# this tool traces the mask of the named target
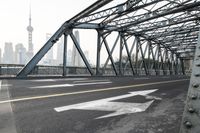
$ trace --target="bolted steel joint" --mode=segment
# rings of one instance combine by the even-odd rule
[[[194,113],[195,111],[195,109],[191,107],[187,110],[191,113]]]
[[[200,77],[200,73],[198,73],[194,75],[197,77]]]
[[[192,86],[195,88],[198,88],[199,86],[199,84],[195,84],[195,82]]]
[[[193,94],[191,97],[192,100],[196,100],[197,98],[197,96]]]
[[[198,67],[200,67],[200,63],[195,65]]]
[[[186,127],[187,128],[191,128],[192,127],[192,123],[188,121],[185,121],[184,123]]]

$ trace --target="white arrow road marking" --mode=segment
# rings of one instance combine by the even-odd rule
[[[60,107],[58,107],[54,108],[55,111],[60,112],[74,109],[89,110],[109,111],[114,111],[114,113],[111,113],[107,115],[96,118],[97,119],[105,118],[109,117],[116,116],[124,114],[128,114],[132,113],[141,112],[145,111],[154,101],[155,100],[148,101],[150,102],[142,103],[137,103],[113,102],[109,102],[112,101],[117,100],[134,96],[138,95],[145,96],[148,94],[152,93],[158,90],[159,89],[155,89],[153,90],[147,90],[141,91],[129,92],[130,94],[123,95],[109,98],[103,99],[87,102],[76,104]]]
[[[91,83],[86,83],[72,84],[60,84],[54,85],[40,86],[28,87],[31,89],[37,89],[42,88],[40,89],[45,88],[54,88],[65,87],[78,86],[88,85],[101,84],[108,84],[113,82],[93,82]]]

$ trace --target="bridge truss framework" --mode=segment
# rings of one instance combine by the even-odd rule
[[[66,53],[68,36],[70,37],[83,60],[89,72],[93,76],[103,75],[103,74],[110,60],[113,70],[116,76],[123,76],[123,71],[130,69],[133,75],[139,75],[139,70],[143,69],[145,75],[152,75],[152,69],[156,75],[163,74],[163,75],[172,74],[185,74],[184,67],[184,60],[195,58],[189,91],[181,128],[180,133],[196,133],[200,131],[200,118],[199,114],[200,110],[199,91],[199,83],[198,85],[200,75],[198,70],[199,66],[200,51],[199,49],[200,41],[198,41],[200,10],[200,0],[123,0],[119,1],[113,0],[99,0],[63,24],[44,45],[28,63],[18,74],[17,77],[26,77],[34,68],[41,59],[60,38],[64,35],[63,76],[67,76],[66,65]],[[91,67],[78,41],[73,33],[73,29],[92,29],[97,31],[97,41],[96,45],[97,49],[96,58],[96,70],[94,71]],[[100,66],[101,62],[100,63],[102,45],[106,48],[108,57],[103,67]],[[119,53],[119,61],[117,66],[112,55],[117,44],[120,48]],[[115,38],[115,43],[110,47],[110,43],[107,38],[113,34],[111,33],[118,33],[117,37]],[[125,64],[123,64],[122,57],[123,50],[126,51],[127,58]],[[133,60],[133,52],[135,56]],[[133,41],[128,41],[132,39]]]

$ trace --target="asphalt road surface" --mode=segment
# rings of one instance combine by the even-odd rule
[[[186,98],[189,83],[189,79],[186,77],[172,77],[165,76],[161,77],[123,77],[81,78],[40,79],[22,80],[0,80],[0,133],[178,133],[184,106],[184,102]]]

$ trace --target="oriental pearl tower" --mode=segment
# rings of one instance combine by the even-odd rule
[[[30,7],[29,18],[29,24],[27,28],[28,34],[28,53],[27,51],[28,60],[30,60],[33,56],[33,48],[32,37],[33,27],[31,25],[31,9]]]

